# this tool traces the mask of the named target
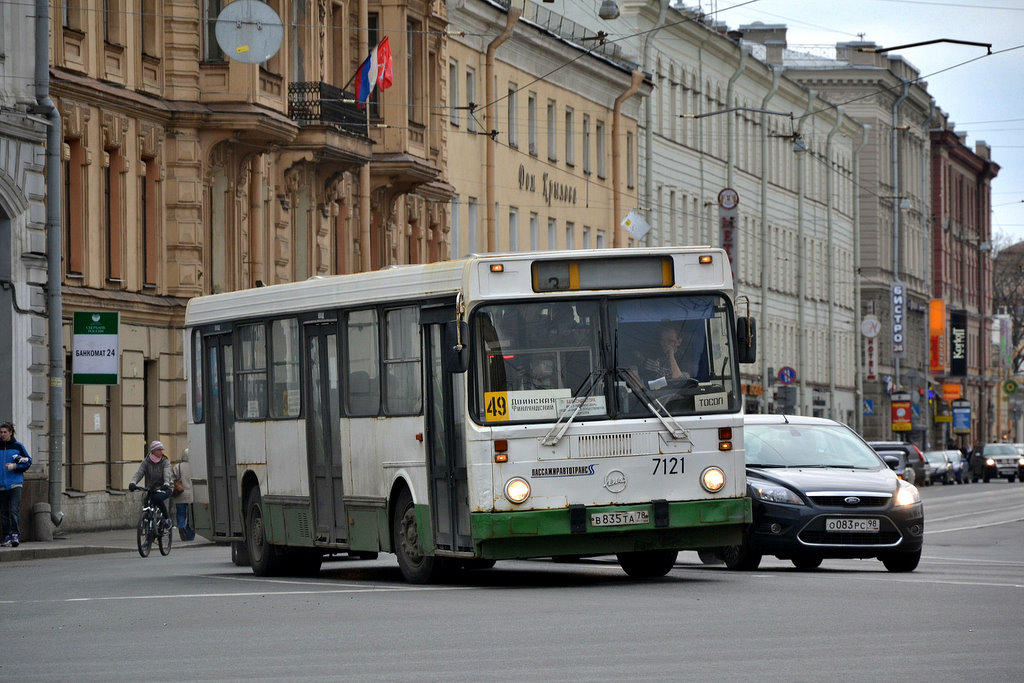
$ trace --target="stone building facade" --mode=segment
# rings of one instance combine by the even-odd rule
[[[51,18],[52,91],[64,120],[64,346],[72,372],[70,317],[77,311],[120,312],[120,382],[115,386],[67,385],[65,487],[69,502],[68,527],[124,523],[135,513],[119,499],[151,439],[161,439],[174,460],[186,446],[185,387],[181,329],[187,300],[193,296],[448,257],[448,209],[453,190],[446,180],[446,128],[433,123],[447,65],[444,2],[370,3],[272,1],[268,4],[282,20],[281,44],[258,63],[250,63],[216,36],[216,20],[225,3],[144,1],[141,6],[118,0],[70,2]],[[393,53],[392,87],[375,92],[365,109],[356,104],[350,80],[365,57],[386,37]]]

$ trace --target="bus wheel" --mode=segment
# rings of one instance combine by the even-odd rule
[[[291,575],[301,577],[314,577],[318,575],[321,569],[323,558],[323,553],[316,549],[307,549],[303,548],[289,551],[285,558],[287,565],[288,571]]]
[[[261,497],[258,491],[254,491],[247,497],[246,514],[246,543],[251,567],[256,576],[273,576],[279,574],[281,570],[281,562],[277,549],[267,541]]]
[[[678,552],[674,550],[653,550],[651,551],[643,551],[620,553],[616,555],[618,562],[627,575],[633,578],[656,578],[664,576],[674,567],[677,558]]]
[[[437,578],[442,570],[440,558],[423,555],[419,548],[419,534],[415,510],[411,495],[408,490],[403,490],[398,497],[394,510],[394,518],[392,522],[392,533],[393,547],[398,559],[400,569],[406,581],[416,584],[425,584]]]

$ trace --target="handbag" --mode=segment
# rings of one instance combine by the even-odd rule
[[[180,469],[174,473],[178,475],[173,481],[172,497],[177,497],[184,492],[184,487],[182,479],[180,477]]]

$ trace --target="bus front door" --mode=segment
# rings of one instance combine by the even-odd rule
[[[344,506],[342,454],[340,446],[339,373],[337,327],[335,321],[305,324],[305,332],[308,362],[306,379],[308,402],[308,412],[306,418],[308,467],[311,479],[310,486],[315,525],[315,540],[319,542],[342,543],[348,541],[348,524]]]
[[[213,524],[214,535],[219,538],[232,538],[240,541],[243,537],[243,523],[239,495],[235,452],[234,423],[235,418],[232,338],[229,333],[204,336],[204,395],[208,397],[206,421],[206,450],[208,461],[208,483],[210,512]]]
[[[425,420],[432,528],[435,549],[456,552],[469,552],[473,550],[469,516],[468,475],[465,444],[463,439],[465,406],[464,375],[454,373],[445,369],[442,361],[445,321],[454,320],[454,308],[422,310],[421,316],[424,332],[425,356],[428,362],[425,410]]]

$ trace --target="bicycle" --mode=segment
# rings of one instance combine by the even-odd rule
[[[151,499],[153,493],[165,489],[161,486],[155,486],[144,489],[146,493],[137,528],[137,544],[140,555],[145,558],[149,556],[153,541],[157,540],[161,555],[166,556],[171,552],[173,524],[170,519],[159,505]]]

